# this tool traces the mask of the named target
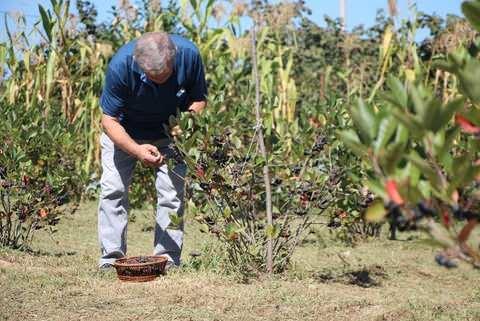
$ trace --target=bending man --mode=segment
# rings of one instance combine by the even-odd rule
[[[168,124],[169,116],[177,114],[177,109],[198,114],[206,105],[207,90],[202,61],[198,50],[193,43],[179,36],[157,32],[145,34],[138,39],[126,44],[119,49],[109,64],[100,103],[103,113],[101,122],[104,132],[101,137],[101,156],[102,166],[101,189],[98,216],[98,230],[101,253],[99,264],[100,268],[109,268],[116,259],[127,255],[128,191],[137,159],[144,164],[155,168],[157,197],[157,207],[154,246],[154,255],[165,255],[171,264],[179,265],[183,239],[183,226],[178,229],[168,229],[172,212],[182,217],[184,205],[184,178],[186,170],[185,164],[179,163],[173,168],[168,169],[164,159],[172,156],[173,152],[169,146],[170,141],[164,130],[164,124]]]

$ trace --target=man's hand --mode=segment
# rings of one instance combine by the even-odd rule
[[[143,163],[148,166],[155,167],[160,167],[164,161],[164,157],[155,146],[148,144],[139,145],[127,134],[124,128],[120,124],[117,118],[102,114],[102,125],[105,132],[116,145],[124,151],[140,160]]]
[[[162,164],[164,160],[164,156],[158,151],[157,147],[154,146],[149,144],[141,144],[143,145],[138,145],[138,150],[135,155],[141,162],[148,166],[155,167],[160,167]]]
[[[195,101],[197,102],[192,102],[188,108],[188,111],[193,112],[191,113],[197,114],[201,112],[206,106],[206,101]]]

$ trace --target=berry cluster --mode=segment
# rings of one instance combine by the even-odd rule
[[[171,159],[173,159],[176,164],[180,164],[184,163],[184,158],[182,154],[178,148],[175,144],[171,143],[168,147],[171,151],[172,155]]]

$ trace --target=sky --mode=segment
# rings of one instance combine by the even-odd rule
[[[375,16],[378,9],[384,9],[387,13],[387,0],[346,0],[346,24],[348,29],[361,24],[368,26],[372,25],[375,20]],[[422,11],[428,13],[435,13],[444,17],[448,14],[452,14],[461,15],[460,7],[462,0],[397,0],[399,8],[399,12],[400,18],[407,18],[409,14],[409,8],[408,3],[416,3],[418,11]],[[0,40],[4,40],[6,36],[4,24],[4,13],[8,13],[14,11],[22,11],[26,16],[27,21],[31,24],[38,19],[38,4],[49,7],[50,0],[0,0]],[[312,11],[311,19],[320,25],[324,25],[323,18],[326,15],[336,19],[339,15],[339,0],[305,0],[306,4]],[[89,0],[94,3],[99,13],[99,21],[109,21],[111,18],[111,6],[117,4],[119,0]]]

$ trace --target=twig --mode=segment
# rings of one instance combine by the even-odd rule
[[[267,221],[269,226],[273,226],[272,209],[272,204],[271,189],[268,164],[268,159],[264,141],[263,131],[261,124],[263,124],[260,108],[260,81],[258,71],[256,40],[256,23],[255,20],[252,29],[252,50],[253,74],[255,82],[255,90],[256,96],[255,111],[256,113],[258,145],[262,155],[265,161],[265,165],[263,167],[266,195],[266,207]],[[271,235],[269,234],[267,244],[267,273],[273,273],[273,244]]]

